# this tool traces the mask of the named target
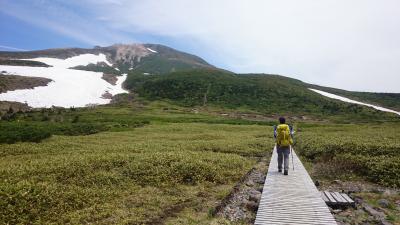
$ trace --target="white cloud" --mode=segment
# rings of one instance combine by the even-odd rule
[[[193,46],[199,45],[194,48],[201,55],[207,55],[209,60],[236,72],[258,72],[282,74],[313,83],[353,90],[392,92],[400,92],[400,33],[400,2],[396,0],[379,1],[375,0],[326,0],[322,1],[312,0],[205,0],[199,1],[177,0],[148,0],[144,1],[116,0],[97,1],[91,0],[70,0],[66,5],[78,7],[97,21],[97,27],[81,34],[69,34],[81,39],[91,38],[105,42],[122,42],[126,40],[125,34],[146,34],[164,37]],[[80,25],[81,29],[92,24],[88,17],[84,18],[89,21]],[[75,31],[73,26],[67,26]]]
[[[17,48],[9,46],[0,45],[0,49],[11,50],[16,51],[14,50],[19,51],[28,51],[25,49]]]
[[[280,1],[250,0],[210,0],[196,1],[174,0],[149,0],[145,1],[120,1],[121,5],[97,5],[96,10],[110,19],[109,24],[116,29],[125,30],[132,30],[164,36],[184,41],[188,39],[198,43],[211,51],[218,49],[220,60],[232,70],[239,72],[255,72],[276,73],[294,77],[310,82],[353,90],[393,92],[400,92],[400,41],[400,2],[393,0],[380,1],[376,0],[327,0],[323,1],[307,0],[286,0]]]

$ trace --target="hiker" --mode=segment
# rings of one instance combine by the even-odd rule
[[[289,164],[289,160],[290,148],[293,143],[293,140],[291,136],[292,132],[290,127],[284,122],[286,122],[284,117],[280,117],[279,120],[279,125],[275,127],[274,132],[274,136],[276,140],[276,147],[278,155],[278,171],[282,173],[282,165],[283,163],[284,175],[288,175]]]

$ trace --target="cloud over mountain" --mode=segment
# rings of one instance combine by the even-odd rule
[[[117,0],[97,1],[92,0],[70,1],[29,1],[29,3],[0,0],[5,7],[0,11],[41,26],[45,26],[88,44],[108,44],[135,41],[135,37],[148,35],[162,42],[173,42],[173,47],[191,47],[191,52],[204,57],[213,64],[238,72],[256,72],[277,73],[324,85],[353,90],[393,92],[399,92],[400,52],[400,30],[400,3],[394,0],[380,1],[374,0],[336,1],[332,0],[322,1],[305,0],[267,1],[258,0],[250,1],[229,0],[211,1],[156,0],[138,1]]]

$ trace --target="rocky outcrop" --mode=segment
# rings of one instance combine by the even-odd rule
[[[108,74],[104,73],[102,77],[102,79],[113,85],[116,85],[116,83],[118,79],[116,76],[117,75],[112,74]]]
[[[6,75],[6,71],[5,73],[4,71],[0,73],[0,93],[3,93],[9,91],[24,89],[31,89],[35,87],[44,86],[45,86],[50,82],[53,80],[45,78],[39,77],[31,77],[15,75]]]

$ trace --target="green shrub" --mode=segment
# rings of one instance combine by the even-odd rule
[[[298,149],[301,155],[304,156],[314,162],[322,162],[322,163],[334,161],[343,164],[352,165],[355,173],[373,182],[387,186],[400,187],[400,146],[398,139],[399,128],[397,124],[383,124],[378,126],[368,125],[346,125],[308,128],[302,129],[298,138]],[[350,171],[343,171],[343,173],[350,173]]]
[[[51,136],[51,133],[43,128],[38,126],[24,124],[12,123],[1,123],[0,126],[0,143],[10,143],[8,144],[19,142],[38,142]]]
[[[88,135],[93,134],[107,130],[106,126],[105,126],[101,124],[79,123],[73,123],[75,124],[56,125],[54,129],[54,134],[64,135],[68,135],[72,136],[77,135]]]

